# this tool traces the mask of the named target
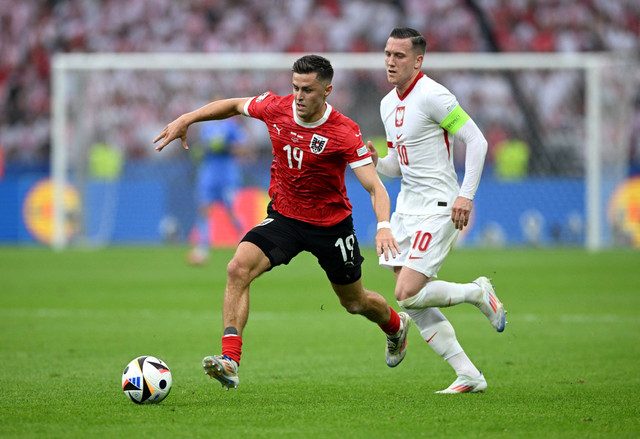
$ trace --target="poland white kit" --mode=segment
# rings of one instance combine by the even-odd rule
[[[385,128],[388,146],[388,156],[378,161],[377,169],[381,174],[391,177],[402,177],[396,208],[391,220],[392,231],[401,248],[401,255],[388,261],[381,257],[380,264],[389,268],[405,265],[430,277],[435,276],[443,261],[455,242],[458,234],[451,219],[452,204],[459,195],[472,199],[477,188],[486,152],[486,142],[474,123],[459,105],[454,95],[443,86],[419,72],[417,79],[401,97],[395,88],[382,99],[380,107],[381,117]],[[461,189],[454,167],[453,152],[454,135],[464,126],[462,139],[467,145],[474,144],[479,134],[481,141],[470,156],[467,150],[465,178]]]

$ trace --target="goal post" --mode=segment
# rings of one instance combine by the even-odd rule
[[[512,133],[528,142],[532,163],[542,160],[543,164],[534,172],[537,179],[544,179],[545,175],[579,178],[584,186],[577,216],[584,222],[584,232],[576,244],[595,251],[614,244],[614,232],[606,221],[606,202],[616,185],[625,178],[625,142],[631,128],[629,118],[633,111],[632,93],[639,79],[631,73],[638,68],[638,61],[600,53],[499,53],[427,53],[424,60],[423,71],[448,87],[458,98],[486,135],[488,129],[483,120],[494,122],[501,117],[494,100],[482,101],[485,87],[505,92],[505,118],[513,122],[504,131],[512,130],[514,124],[524,131]],[[269,79],[250,77],[244,79],[244,97],[264,92],[273,77],[285,78],[277,83],[283,86],[273,92],[288,93],[291,65],[303,54],[287,53],[226,53],[206,54],[184,53],[75,53],[54,55],[52,67],[52,86],[51,173],[53,184],[53,247],[59,251],[76,242],[85,243],[91,240],[74,240],[64,227],[69,215],[64,204],[65,187],[83,171],[74,170],[88,143],[95,140],[101,123],[97,115],[106,109],[90,107],[100,99],[88,99],[87,95],[99,87],[105,95],[118,92],[125,100],[127,94],[110,87],[115,75],[127,74],[117,79],[122,83],[137,75],[153,75],[153,80],[181,83],[172,87],[176,94],[181,94],[181,85],[187,83],[201,94],[185,100],[180,108],[194,108],[209,97],[211,89],[202,84],[208,79],[176,79],[174,75],[225,75],[233,80],[244,74],[270,75]],[[350,88],[359,87],[361,82],[380,90],[374,99],[366,89],[352,93],[356,98],[347,104],[348,111],[337,105],[338,109],[357,121],[360,116],[372,121],[379,117],[375,101],[390,89],[384,78],[384,56],[377,53],[322,53],[331,61],[337,76],[351,75],[352,79],[344,83]],[[577,140],[571,147],[570,156],[580,163],[573,169],[559,159],[564,156],[546,144],[563,130],[571,130]],[[566,105],[548,89],[549,99],[536,99],[535,85],[558,79],[559,94],[566,86],[578,90],[568,95],[572,101]],[[541,115],[548,119],[546,111],[557,111],[558,117],[577,122],[579,126],[548,127],[539,120]],[[169,117],[165,115],[154,121],[145,120],[145,130],[157,132],[178,113]],[[330,98],[342,101],[340,94],[346,90],[341,85]],[[477,235],[473,243],[481,245],[494,242]],[[507,238],[505,244],[522,245],[527,238],[511,241]],[[557,74],[564,71],[573,72],[570,81]],[[465,97],[474,100],[475,107],[470,109]],[[496,186],[513,184],[513,181],[498,181]],[[554,193],[542,194],[553,200]],[[224,79],[214,79],[223,87]],[[484,176],[478,193],[483,192]],[[110,244],[108,236],[101,244]],[[457,78],[465,79],[461,87]],[[160,81],[156,88],[165,88]],[[92,121],[83,121],[90,114]],[[485,113],[499,114],[485,117]]]

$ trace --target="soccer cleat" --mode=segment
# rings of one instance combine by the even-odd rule
[[[209,256],[208,251],[198,247],[191,249],[187,255],[186,259],[188,264],[194,266],[200,266],[204,265],[207,261]]]
[[[218,380],[226,390],[237,387],[239,383],[238,372],[237,373],[238,365],[234,360],[222,355],[215,355],[213,356],[208,356],[203,359],[203,366],[205,373],[213,379]]]
[[[402,323],[400,334],[398,337],[391,338],[387,335],[387,343],[385,355],[387,365],[390,367],[395,367],[403,360],[406,354],[407,346],[407,337],[411,321],[410,317],[404,312],[398,313]]]
[[[490,321],[491,325],[495,328],[497,332],[502,332],[504,329],[506,324],[505,319],[505,312],[503,304],[500,301],[495,293],[494,288],[489,279],[485,277],[480,277],[473,282],[474,283],[481,287],[482,293],[480,298],[476,305]]]
[[[468,376],[464,375],[460,375],[448,388],[440,391],[434,392],[440,394],[448,394],[471,393],[479,393],[484,392],[487,387],[487,383],[481,371],[480,376],[476,378],[472,378]]]

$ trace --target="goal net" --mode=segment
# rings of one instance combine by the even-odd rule
[[[639,85],[637,61],[599,54],[431,54],[426,55],[422,71],[450,89],[486,136],[490,144],[484,172],[474,205],[471,225],[458,242],[465,246],[574,245],[595,250],[620,243],[640,246],[639,220],[628,213],[637,189],[625,195],[628,173],[635,93]],[[198,165],[196,148],[184,152],[177,141],[158,154],[151,143],[166,123],[218,97],[254,96],[268,90],[281,95],[291,93],[291,67],[298,54],[59,54],[53,61],[52,136],[53,225],[51,244],[59,250],[70,245],[101,246],[115,244],[182,242],[192,239],[196,210],[194,183]],[[328,53],[335,70],[330,104],[360,124],[365,139],[371,139],[384,150],[384,130],[379,118],[379,101],[391,88],[386,79],[382,54]],[[259,122],[240,116],[243,128],[249,134],[254,154],[241,163],[242,186],[231,203],[214,207],[209,215],[213,245],[233,245],[241,234],[264,216],[271,153],[266,128]],[[375,222],[368,196],[349,173],[347,183],[359,237],[364,245],[374,242]],[[461,178],[464,171],[464,144],[455,144],[454,149],[456,168]],[[393,201],[399,189],[398,180],[384,180]],[[189,144],[197,146],[200,123],[190,129]],[[68,203],[70,190],[80,202]]]

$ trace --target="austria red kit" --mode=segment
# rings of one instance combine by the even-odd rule
[[[331,226],[337,224],[351,214],[352,207],[347,196],[345,184],[345,172],[347,164],[353,168],[372,163],[371,157],[363,142],[361,133],[357,124],[334,109],[327,103],[325,113],[321,119],[312,123],[305,123],[298,118],[295,112],[293,95],[280,96],[267,92],[248,101],[244,109],[245,115],[264,121],[268,128],[272,144],[273,161],[271,167],[271,179],[269,193],[275,210],[284,216],[320,226]]]

